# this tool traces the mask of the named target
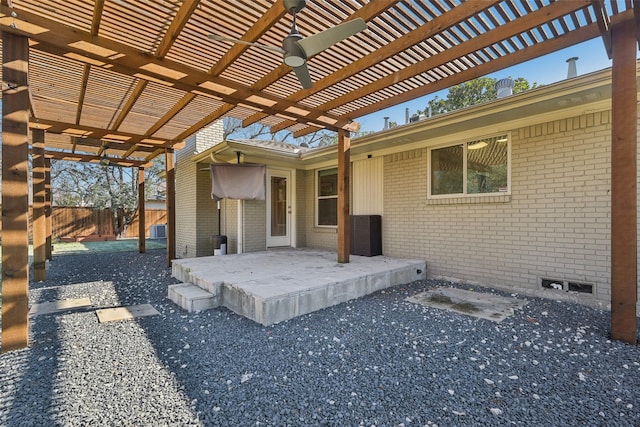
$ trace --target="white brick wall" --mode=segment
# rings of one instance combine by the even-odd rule
[[[244,244],[244,252],[250,252],[262,251],[266,250],[266,211],[267,207],[265,201],[253,200],[245,200],[244,219],[244,233],[245,237]]]
[[[224,137],[223,120],[218,120],[207,127],[203,129],[196,134],[196,138],[195,151],[200,153],[211,147],[216,144],[222,142]]]
[[[207,170],[203,170],[201,165],[197,165],[197,183],[196,187],[197,193],[197,198],[196,202],[197,206],[196,239],[196,256],[207,256],[213,254],[213,248],[211,244],[211,237],[218,234],[217,204],[211,199],[211,183],[210,172]]]
[[[304,233],[306,240],[306,246],[310,248],[324,249],[336,251],[337,245],[337,228],[317,227],[314,226],[315,222],[315,170],[310,170],[299,173],[300,181],[304,181],[304,189],[301,193],[305,194],[303,218],[302,222],[304,225]]]
[[[194,257],[196,253],[196,231],[197,194],[194,190],[197,184],[197,165],[186,158],[179,155],[189,148],[190,142],[195,144],[195,138],[191,141],[187,141],[187,145],[176,154],[177,159],[175,172],[176,178],[176,256],[180,258]]]
[[[384,185],[383,250],[389,256],[425,258],[430,276],[444,276],[498,286],[538,289],[540,277],[595,283],[597,300],[608,301],[610,294],[610,112],[599,112],[518,129],[512,131],[512,195],[496,198],[485,197],[472,203],[470,198],[436,202],[427,200],[427,148],[385,156]]]
[[[176,152],[176,255],[181,258],[212,255],[211,237],[218,233],[217,208],[210,195],[211,187],[209,171],[200,170],[203,166],[192,162],[191,159],[194,153],[203,151],[221,141],[222,141],[222,121],[214,123],[202,131],[186,140],[184,148]]]
[[[237,200],[225,199],[221,201],[221,229],[220,234],[227,236],[227,254],[233,254],[237,253],[238,225],[238,204]],[[209,182],[209,189],[211,188],[211,184]],[[217,215],[217,208],[216,210],[216,217]],[[217,217],[216,219],[216,225],[217,223]]]
[[[296,247],[307,247],[307,239],[306,237],[309,224],[308,210],[308,206],[305,199],[308,197],[308,192],[307,188],[308,174],[301,170],[295,170],[296,178],[296,237]]]

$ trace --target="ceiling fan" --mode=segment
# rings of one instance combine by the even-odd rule
[[[308,89],[313,86],[307,65],[307,60],[317,54],[339,42],[366,29],[366,24],[363,19],[357,18],[307,37],[302,37],[298,31],[296,24],[296,15],[306,6],[306,0],[283,0],[284,8],[291,13],[293,17],[292,27],[289,34],[283,41],[282,47],[271,46],[227,37],[213,34],[209,35],[212,40],[225,41],[253,46],[277,52],[283,54],[283,62],[293,69],[303,88]]]

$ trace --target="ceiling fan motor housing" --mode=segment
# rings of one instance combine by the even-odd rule
[[[291,13],[294,14],[300,12],[306,5],[306,0],[283,0],[283,4],[285,9]]]
[[[300,34],[296,33],[290,33],[283,41],[283,50],[285,51],[284,56],[284,63],[292,67],[299,67],[305,64],[306,60],[306,55],[304,51],[297,42],[303,38]]]

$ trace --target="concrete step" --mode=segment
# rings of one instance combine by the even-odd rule
[[[168,288],[168,298],[182,308],[190,312],[201,311],[206,310],[220,306],[220,294],[214,294],[203,289],[195,285],[186,283],[180,283],[182,284],[170,285]]]
[[[212,274],[211,270],[207,264],[203,264],[199,262],[203,258],[194,258],[192,259],[186,259],[175,262],[172,263],[172,276],[186,284],[193,284],[215,295],[221,295],[222,293],[223,281],[215,280],[216,274]]]

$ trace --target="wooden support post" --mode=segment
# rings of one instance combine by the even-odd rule
[[[52,223],[51,192],[51,159],[45,157],[45,213],[46,235],[45,252],[46,250],[46,259],[51,260],[52,258]]]
[[[46,280],[46,241],[45,192],[45,159],[44,155],[45,143],[45,134],[43,129],[32,129],[32,174],[33,196],[33,249],[34,281],[42,281]]]
[[[145,206],[145,170],[143,166],[138,169],[138,212],[139,222],[138,220],[139,227],[138,231],[139,239],[138,237],[139,251],[141,253],[146,253],[146,226],[145,219],[146,221]]]
[[[2,307],[2,352],[28,347],[28,285],[29,281],[28,254],[28,162],[29,151],[28,130],[29,109],[28,76],[28,65],[29,53],[28,38],[2,32],[2,61],[3,85],[2,120]]]
[[[637,96],[636,37],[633,19],[628,19],[612,28],[612,113],[611,184],[612,192],[611,215],[611,335],[613,339],[633,344],[637,344],[637,316],[636,312],[637,296],[637,172]]]
[[[166,174],[166,195],[167,217],[167,266],[171,267],[172,260],[176,258],[175,224],[175,180],[174,157],[174,149],[165,148]]]
[[[611,188],[611,338],[633,344],[637,343],[637,333],[636,306],[638,299],[637,246],[637,169],[636,165],[637,139],[637,106],[636,33],[633,19],[626,19],[612,28],[613,67],[612,71]]]
[[[338,235],[338,263],[348,263],[350,260],[350,173],[350,132],[341,129],[338,133]]]

